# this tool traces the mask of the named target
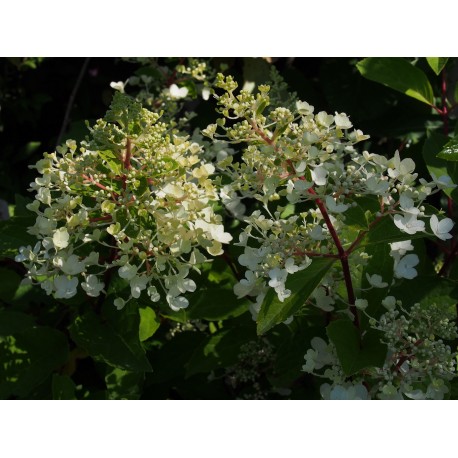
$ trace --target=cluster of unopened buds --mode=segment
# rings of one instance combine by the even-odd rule
[[[372,328],[382,332],[384,342],[387,346],[387,356],[383,367],[370,369],[364,374],[354,375],[350,380],[345,376],[338,358],[334,345],[318,337],[313,338],[311,342],[312,348],[307,351],[303,370],[308,373],[331,380],[331,384],[325,383],[319,388],[323,399],[368,399],[372,398],[385,399],[442,399],[449,391],[447,383],[456,376],[456,361],[457,355],[446,342],[458,338],[456,326],[451,315],[444,307],[440,307],[434,303],[427,306],[415,304],[407,311],[401,302],[392,296],[388,296],[381,302],[387,311],[378,320],[368,317]]]

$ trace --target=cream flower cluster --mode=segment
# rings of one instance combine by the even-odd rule
[[[217,161],[217,166],[227,180],[224,191],[225,196],[230,196],[230,202],[250,202],[252,211],[238,216],[246,223],[237,243],[245,248],[238,262],[246,269],[245,277],[235,287],[236,296],[255,296],[254,314],[258,311],[269,286],[275,290],[281,302],[291,295],[285,284],[288,276],[310,265],[312,256],[339,256],[331,225],[339,237],[342,247],[349,248],[355,240],[357,233],[346,230],[348,210],[358,206],[362,197],[372,204],[366,221],[368,231],[384,217],[391,218],[395,227],[408,238],[421,231],[446,241],[454,224],[449,218],[441,218],[434,214],[428,214],[423,203],[427,197],[451,185],[447,177],[416,183],[415,163],[409,158],[401,159],[399,151],[390,159],[365,151],[361,154],[354,148],[355,144],[369,138],[356,128],[345,113],[329,114],[323,111],[315,113],[314,107],[305,102],[297,101],[295,110],[279,107],[270,107],[269,86],[260,86],[256,95],[243,90],[236,94],[237,84],[232,78],[218,75],[216,85],[225,91],[221,96],[216,95],[222,117],[202,132],[213,140],[244,145],[241,160],[237,161],[233,154]],[[396,278],[413,278],[416,274],[414,268],[418,260],[414,253],[401,257],[394,252]],[[429,221],[431,232],[427,230],[425,219]]]
[[[160,122],[160,115],[149,111],[124,94],[117,92],[106,116],[91,129],[91,139],[78,147],[75,141],[69,141],[55,152],[44,156],[35,166],[39,175],[31,185],[36,200],[27,207],[36,214],[36,222],[28,231],[39,239],[34,247],[22,247],[16,259],[27,266],[29,279],[38,282],[47,293],[59,298],[70,298],[76,294],[78,285],[90,296],[97,297],[106,288],[105,277],[108,271],[114,271],[130,285],[130,296],[114,300],[116,307],[122,308],[127,300],[140,297],[143,292],[154,302],[164,297],[171,308],[176,311],[189,305],[186,293],[195,291],[197,284],[188,276],[192,270],[199,272],[198,265],[207,261],[206,255],[217,256],[223,253],[223,245],[231,241],[232,236],[224,230],[221,217],[214,210],[214,204],[220,198],[211,178],[215,170],[214,166],[201,160],[202,148],[185,137],[169,134],[167,125]]]

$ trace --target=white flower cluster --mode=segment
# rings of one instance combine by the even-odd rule
[[[239,245],[245,248],[238,261],[246,270],[245,277],[234,288],[237,297],[255,296],[254,315],[259,309],[269,286],[275,290],[280,301],[284,301],[290,294],[286,282],[288,275],[310,266],[312,256],[341,258],[343,247],[353,247],[345,255],[350,257],[359,244],[352,246],[356,235],[345,230],[347,210],[357,205],[358,199],[370,197],[377,207],[369,216],[368,229],[376,225],[383,217],[392,218],[395,226],[408,237],[418,232],[427,232],[424,219],[428,218],[432,234],[442,240],[449,239],[453,223],[449,218],[440,219],[434,214],[427,215],[423,202],[430,195],[451,185],[447,177],[416,183],[415,164],[411,158],[401,159],[399,151],[390,159],[365,151],[361,154],[355,150],[354,144],[369,138],[354,127],[346,113],[328,114],[324,112],[314,113],[314,107],[298,100],[295,112],[283,107],[270,108],[269,86],[259,86],[256,96],[243,90],[238,94],[233,93],[238,86],[232,78],[218,75],[216,86],[226,90],[221,96],[216,96],[223,117],[202,132],[212,139],[245,144],[240,162],[236,162],[233,155],[228,155],[216,163],[229,182],[223,189],[229,203],[239,202],[243,199],[253,202],[254,209],[242,220],[247,224],[239,238]],[[394,244],[392,251],[396,278],[414,278],[419,258],[414,254],[401,255],[412,248]],[[311,296],[316,305],[324,310],[332,310],[333,294],[324,293],[326,288],[320,288]],[[357,306],[364,309],[364,304],[360,301]]]
[[[214,212],[213,205],[220,197],[210,177],[215,171],[214,166],[201,161],[202,147],[186,138],[167,134],[167,124],[159,122],[159,115],[149,111],[127,96],[118,91],[105,120],[99,120],[92,130],[92,140],[77,147],[76,142],[70,141],[53,153],[47,154],[35,166],[40,175],[30,186],[35,193],[35,201],[27,207],[36,214],[36,222],[28,231],[39,239],[35,247],[22,247],[16,259],[27,266],[29,279],[39,282],[43,289],[57,298],[70,298],[76,294],[78,283],[89,296],[97,297],[106,287],[104,276],[111,268],[130,285],[130,296],[115,299],[115,306],[121,309],[129,298],[139,298],[144,290],[154,303],[164,296],[173,311],[187,307],[189,302],[184,294],[195,291],[196,283],[188,277],[192,269],[198,272],[198,265],[207,261],[205,254],[216,256],[222,254],[223,248],[233,237],[224,230],[221,217]]]

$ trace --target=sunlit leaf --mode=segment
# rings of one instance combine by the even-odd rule
[[[445,57],[426,57],[427,61],[429,65],[438,76],[447,63],[447,62],[449,58]]]
[[[286,289],[291,290],[291,295],[282,302],[278,298],[276,292],[271,288],[267,294],[265,299],[261,307],[257,321],[257,331],[259,335],[264,334],[276,325],[284,321],[300,309],[328,271],[334,262],[334,258],[315,258],[312,262],[310,266],[303,270],[288,276],[286,283]]]
[[[423,71],[409,63],[406,59],[400,58],[380,58],[366,58],[357,63],[357,68],[364,77],[368,79],[382,84],[405,94],[429,105],[434,105],[434,97],[431,85],[426,75]]]

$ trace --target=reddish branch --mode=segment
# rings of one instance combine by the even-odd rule
[[[95,181],[93,177],[89,175],[82,174],[82,178],[88,182],[91,183],[97,187],[112,194],[115,198],[119,197],[119,195],[100,183],[96,181]]]
[[[410,358],[414,355],[403,355],[398,361],[398,362],[395,367],[395,371],[401,372],[401,367],[406,361],[410,360]],[[423,339],[418,339],[413,346],[418,347],[425,341]]]
[[[349,252],[345,251],[330,218],[326,208],[321,199],[317,197],[315,200],[317,205],[319,208],[327,226],[331,236],[336,246],[343,271],[344,279],[351,311],[354,316],[355,324],[359,329],[359,319],[356,307],[355,306],[355,300],[356,300],[352,283],[351,274],[348,260]],[[317,195],[313,188],[311,188],[307,191],[316,197]]]

